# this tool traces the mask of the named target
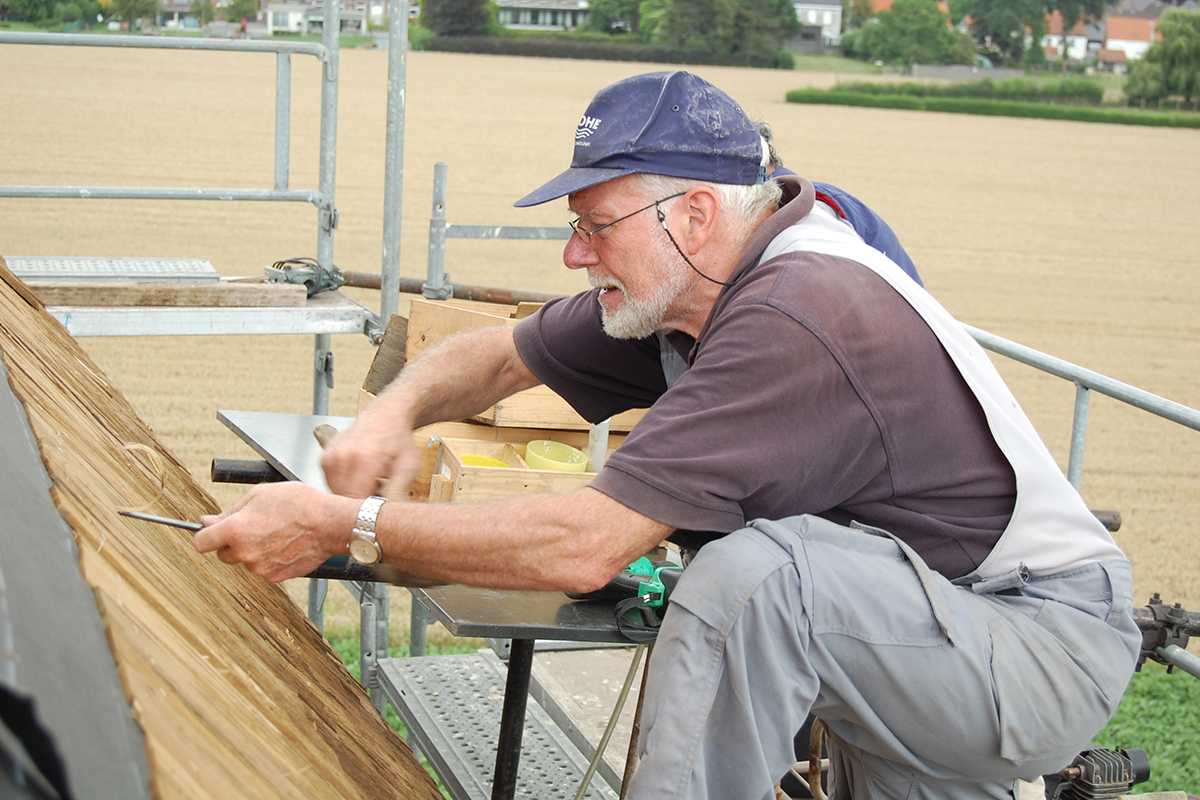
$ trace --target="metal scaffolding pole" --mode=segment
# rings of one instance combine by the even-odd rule
[[[389,23],[388,45],[389,49],[386,130],[382,274],[379,329],[375,335],[382,335],[382,330],[397,309],[399,297],[399,279],[401,244],[406,86],[406,55],[408,44],[408,0],[388,0],[387,11]]]

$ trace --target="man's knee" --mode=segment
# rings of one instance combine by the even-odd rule
[[[671,597],[671,605],[679,605],[723,635],[727,635],[742,613],[746,605],[771,577],[785,570],[782,582],[794,591],[800,585],[793,551],[781,547],[769,537],[754,528],[746,528],[734,532],[706,545],[687,567]],[[777,581],[772,581],[771,591],[780,591]]]

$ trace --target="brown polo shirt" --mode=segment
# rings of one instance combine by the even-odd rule
[[[593,423],[630,408],[650,407],[649,413],[611,458],[591,486],[625,505],[694,537],[713,538],[743,527],[748,520],[812,513],[843,524],[856,520],[889,530],[915,548],[933,568],[952,578],[969,573],[985,559],[1009,521],[1016,498],[1013,472],[991,436],[980,407],[932,331],[884,279],[856,261],[810,252],[787,253],[760,265],[756,261],[774,236],[807,214],[813,203],[811,183],[785,178],[785,204],[756,231],[730,286],[723,290],[702,333],[688,353],[689,368],[668,390],[662,371],[657,338],[633,341],[611,339],[602,330],[596,290],[553,302],[515,327],[516,348],[531,371]],[[691,338],[673,333],[674,345]]]

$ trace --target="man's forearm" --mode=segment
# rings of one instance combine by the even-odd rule
[[[670,527],[648,518],[588,487],[566,496],[530,496],[486,504],[428,504],[388,502],[381,511],[376,530],[385,561],[404,572],[433,580],[497,588],[581,591],[597,589],[628,563],[652,549],[671,531]],[[329,511],[320,527],[330,535],[328,547],[341,553],[360,501],[329,496]]]
[[[426,351],[405,368],[372,405],[392,416],[398,415],[409,422],[410,429],[437,422],[464,419],[480,413],[504,398],[539,383],[517,354],[511,328],[497,326],[455,335]]]

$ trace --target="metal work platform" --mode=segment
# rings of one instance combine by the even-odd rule
[[[482,800],[490,797],[507,670],[494,653],[487,650],[468,655],[379,660],[383,689],[407,726],[418,748],[426,754],[455,800]],[[587,760],[536,702],[527,705],[521,751],[521,768],[515,798],[574,798],[587,767]],[[596,774],[585,797],[594,800],[615,800],[618,794]]]
[[[365,333],[376,317],[369,309],[334,290],[310,297],[302,307],[202,307],[156,306],[130,307],[50,306],[46,309],[75,337],[208,335],[322,334]],[[156,283],[217,283],[221,278],[209,261],[200,259],[52,257],[6,256],[5,263],[14,274],[26,281],[65,283],[98,283],[121,282]]]
[[[309,334],[363,333],[376,316],[367,308],[336,292],[325,292],[309,299],[304,306],[290,307],[108,307],[52,306],[46,308],[74,337],[129,336]]]
[[[5,256],[5,263],[14,274],[25,281],[86,283],[119,282],[171,283],[176,282],[218,282],[220,277],[211,263],[205,259],[76,257],[48,256]]]

